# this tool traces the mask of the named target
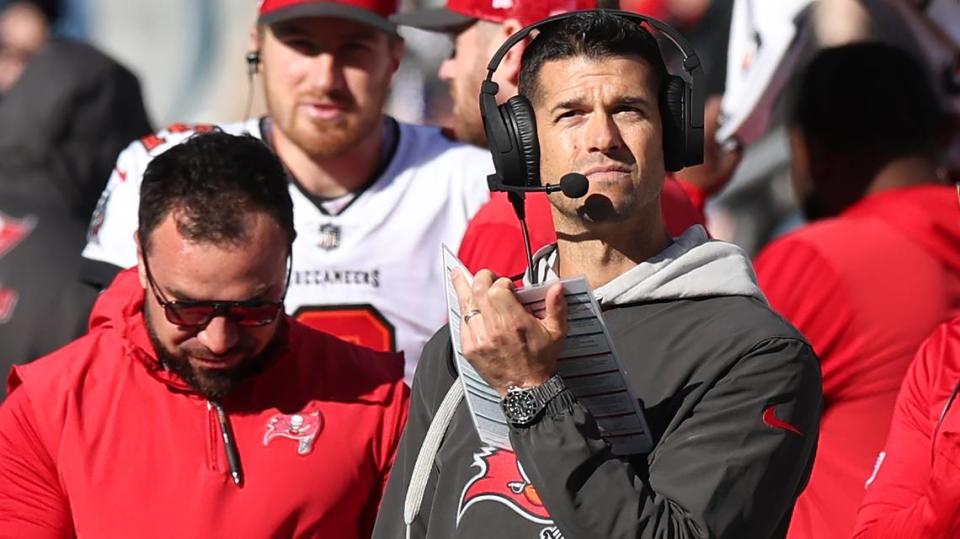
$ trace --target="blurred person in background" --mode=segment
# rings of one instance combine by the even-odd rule
[[[55,0],[16,0],[4,4],[0,1],[0,99],[5,94],[21,75],[32,57],[40,51],[50,38],[50,28],[59,16],[59,2]]]
[[[769,244],[755,260],[759,284],[772,305],[807,337],[821,360],[825,400],[817,455],[810,483],[797,502],[789,536],[799,538],[849,537],[868,477],[886,436],[897,393],[909,363],[923,339],[939,324],[957,314],[960,301],[960,223],[955,192],[937,175],[941,121],[940,108],[927,71],[907,53],[886,44],[863,43],[823,50],[809,63],[795,90],[789,127],[794,189],[810,224]]]
[[[457,249],[469,218],[490,198],[484,176],[493,169],[489,152],[454,142],[436,128],[405,124],[383,114],[383,105],[404,51],[404,43],[387,17],[396,11],[397,0],[266,0],[259,3],[259,18],[251,35],[247,59],[250,70],[261,75],[268,116],[221,127],[228,132],[246,132],[267,142],[285,165],[296,210],[298,237],[295,244],[290,288],[285,309],[303,323],[376,350],[405,352],[407,380],[411,380],[423,344],[446,319],[446,305],[442,293],[441,243]],[[174,125],[131,144],[121,155],[92,220],[85,255],[84,279],[103,287],[122,268],[134,265],[137,194],[143,171],[150,160],[206,126]]]
[[[0,102],[0,369],[5,376],[11,365],[23,363],[52,351],[83,333],[95,292],[77,281],[88,218],[120,151],[132,139],[151,131],[137,78],[125,68],[92,47],[81,43],[53,40],[31,59],[24,72]]]
[[[89,333],[46,357],[12,370],[8,382],[10,395],[0,408],[0,536],[35,539],[86,536],[102,538],[205,537],[368,538],[407,413],[408,390],[403,382],[403,358],[397,353],[378,353],[306,327],[283,314],[283,299],[289,284],[291,248],[297,234],[286,174],[276,156],[256,138],[214,132],[193,137],[150,162],[144,175],[138,212],[137,268],[122,272],[96,302]]]
[[[506,39],[522,28],[552,15],[574,10],[616,6],[609,2],[599,3],[594,0],[570,0],[566,2],[540,2],[521,0],[498,7],[496,3],[473,0],[450,0],[445,6],[411,11],[394,17],[395,22],[424,30],[447,33],[455,44],[450,57],[440,66],[439,77],[449,83],[453,104],[452,129],[457,139],[485,148],[487,143],[478,103],[481,83],[485,77],[487,64]],[[490,200],[471,221],[460,248],[459,257],[473,273],[484,267],[503,277],[521,274],[527,265],[517,216],[506,193],[493,193]],[[691,225],[704,223],[702,210],[693,206],[682,186],[668,178],[662,194],[664,213],[671,234],[678,236]],[[527,193],[525,197],[525,211],[532,250],[557,242],[548,197],[541,193]],[[521,57],[529,39],[514,46],[504,57],[493,76],[499,87],[498,102],[502,103],[517,93]],[[703,179],[708,182],[725,183],[725,179]],[[728,179],[736,163],[729,163]],[[710,163],[716,162],[711,154]]]
[[[620,9],[641,13],[664,21],[676,28],[688,39],[696,50],[703,65],[706,95],[720,95],[724,91],[728,45],[732,11],[734,0],[619,0]]]

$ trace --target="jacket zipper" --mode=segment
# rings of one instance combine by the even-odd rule
[[[243,473],[240,464],[239,455],[236,442],[229,419],[221,404],[217,402],[208,400],[207,403],[208,412],[214,412],[223,443],[229,475],[237,486],[242,486],[243,482]],[[214,448],[216,445],[216,437],[212,434],[211,439]],[[213,431],[217,429],[212,425],[214,418],[210,417],[210,422]],[[213,457],[214,462],[220,460]]]

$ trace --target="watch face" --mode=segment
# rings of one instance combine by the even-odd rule
[[[539,412],[541,407],[531,391],[522,389],[518,390],[509,390],[507,394],[503,399],[501,403],[504,413],[508,420],[513,423],[522,425],[530,422],[536,417]]]

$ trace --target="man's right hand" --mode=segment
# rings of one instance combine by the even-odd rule
[[[477,272],[471,287],[456,269],[453,275],[453,283],[457,293],[462,317],[460,329],[463,354],[486,382],[504,396],[509,386],[532,387],[544,384],[557,370],[557,358],[567,331],[566,308],[562,284],[554,283],[547,292],[544,319],[538,319],[526,310],[514,295],[514,283],[508,278],[497,278],[488,269]]]

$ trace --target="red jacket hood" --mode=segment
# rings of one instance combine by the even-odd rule
[[[144,290],[139,282],[137,268],[133,267],[120,272],[109,286],[98,297],[90,315],[88,326],[89,331],[114,327],[123,327],[126,320],[133,316],[141,316],[144,297]]]
[[[100,294],[91,312],[88,328],[90,332],[109,330],[119,331],[122,336],[127,353],[137,358],[153,377],[177,390],[191,392],[189,385],[179,376],[164,368],[157,358],[154,346],[150,339],[143,314],[145,291],[139,281],[137,266],[122,271],[117,275],[109,287]]]
[[[936,185],[922,185],[884,191],[867,197],[845,211],[842,216],[851,218],[866,217],[879,218],[896,228],[939,259],[953,271],[960,272],[960,207],[956,192],[952,186]]]

